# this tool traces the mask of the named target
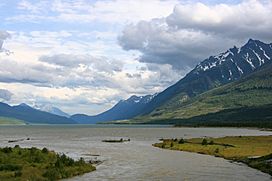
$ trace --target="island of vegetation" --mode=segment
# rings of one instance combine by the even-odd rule
[[[153,144],[153,146],[165,149],[177,150],[182,151],[193,152],[201,154],[214,155],[212,156],[221,157],[230,160],[244,163],[251,167],[272,175],[272,136],[227,136],[229,137],[215,138],[207,138],[177,139],[161,139],[162,142]]]
[[[90,163],[86,163],[81,157],[80,160],[76,161],[68,157],[64,154],[58,154],[53,151],[49,151],[47,148],[39,149],[34,147],[30,148],[20,148],[17,144],[14,148],[10,147],[0,148],[0,180],[14,181],[21,180],[49,181],[53,181],[61,179],[68,178],[75,176],[81,175],[88,172],[94,171],[96,168],[92,165]]]
[[[106,140],[102,140],[102,142],[113,143],[118,143],[129,142],[130,140],[131,139],[127,139],[127,140],[122,138],[121,139],[117,139],[116,141],[116,139]]]

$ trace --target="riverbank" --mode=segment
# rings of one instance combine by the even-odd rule
[[[201,154],[214,155],[212,156],[221,157],[230,160],[244,163],[251,167],[272,175],[272,136],[227,136],[229,137],[215,138],[205,138],[179,139],[161,139],[162,142],[153,144],[153,146],[165,149],[177,150],[182,151],[193,152]]]
[[[8,147],[0,148],[0,180],[8,180],[12,181],[23,180],[39,180],[43,181],[52,180],[57,180],[76,176],[93,171],[96,169],[94,166],[89,163],[87,163],[81,158],[80,160],[76,161],[70,158],[63,154],[61,155],[58,154],[45,148],[41,150],[34,147],[30,148],[20,148],[17,144],[14,148]]]
[[[26,125],[26,123],[24,121],[13,118],[1,117],[0,118],[0,126],[5,125]]]

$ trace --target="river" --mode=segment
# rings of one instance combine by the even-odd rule
[[[177,151],[165,150],[153,147],[152,144],[156,142],[161,138],[183,138],[202,137],[206,136],[210,137],[214,137],[242,135],[272,135],[272,132],[252,129],[224,128],[176,128],[164,126],[155,126],[139,125],[135,126],[109,125],[26,125],[22,126],[0,126],[0,146],[13,146],[17,144],[23,147],[31,147],[33,146],[41,148],[46,147],[57,152],[64,153],[76,159],[82,157],[87,160],[92,159],[103,160],[102,164],[98,165],[96,171],[77,177],[67,180],[90,181],[88,180],[100,181],[109,180],[113,181],[142,180],[175,180],[218,181],[231,180],[235,181],[240,180],[251,181],[271,180],[270,176],[240,163],[233,163],[224,159],[211,156]],[[119,143],[107,143],[101,141],[104,139],[121,139],[131,138],[131,142]],[[25,140],[20,142],[14,143],[8,143],[8,140],[20,139],[25,138]],[[31,138],[27,141],[26,138]]]

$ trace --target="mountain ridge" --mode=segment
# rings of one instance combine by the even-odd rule
[[[154,99],[147,104],[145,111],[140,115],[146,115],[150,113],[177,95],[183,92],[185,97],[193,97],[211,89],[228,83],[241,78],[243,76],[247,75],[265,63],[271,61],[272,55],[272,43],[268,44],[262,42],[258,40],[249,39],[247,43],[239,49],[235,46],[231,48],[225,52],[214,56],[211,56],[201,62],[191,71],[183,78],[173,85],[167,88],[163,91],[158,94]]]
[[[77,123],[74,120],[64,117],[56,115],[46,112],[35,109],[28,105],[24,103],[23,103],[19,105],[11,106],[5,103],[1,102],[0,103],[0,116],[2,117],[13,118],[25,121],[26,123],[37,124],[73,124]]]
[[[240,79],[225,85],[215,88],[183,102],[180,101],[181,95],[178,95],[166,104],[150,114],[144,117],[138,117],[130,122],[139,123],[139,122],[153,124],[174,124],[196,126],[225,126],[223,125],[230,126],[232,122],[234,126],[246,126],[244,125],[253,126],[268,125],[272,127],[272,85],[272,62],[267,62],[250,74]]]
[[[84,124],[101,122],[108,121],[118,120],[129,119],[134,117],[140,114],[143,110],[146,104],[152,100],[156,94],[153,95],[139,96],[134,95],[130,97],[126,100],[121,100],[111,108],[108,110],[100,114],[92,116],[90,116],[83,114],[76,114],[71,116],[71,118],[79,123]]]
[[[55,116],[60,116],[56,118],[61,123],[77,123],[86,124],[109,121],[132,119],[136,117],[136,119],[150,116],[156,116],[156,114],[161,114],[161,110],[174,102],[177,96],[179,102],[174,104],[178,105],[182,105],[195,97],[215,88],[237,81],[251,74],[264,65],[271,63],[272,55],[272,43],[268,44],[257,40],[249,39],[244,45],[239,48],[235,46],[226,51],[207,58],[198,64],[187,74],[181,79],[158,94],[142,96],[137,96],[133,95],[126,100],[121,100],[110,109],[97,115],[90,116],[83,114],[75,114],[69,117],[70,116],[54,106],[35,107],[33,108],[23,103],[17,106],[7,107],[4,103],[0,104],[8,112],[4,113],[0,108],[0,116],[10,113],[13,111],[19,120],[21,115],[25,119],[29,119],[25,112],[30,112],[34,110],[36,116],[43,115],[46,117]],[[52,120],[47,120],[43,118],[38,118],[49,122],[54,124]],[[34,122],[38,120],[30,120]],[[48,113],[46,115],[44,111]]]
[[[84,122],[88,122],[88,120],[103,121],[110,121],[126,119],[130,119],[134,117],[144,117],[154,112],[162,106],[178,95],[180,95],[182,102],[184,102],[198,95],[217,87],[230,83],[250,74],[263,65],[268,62],[271,62],[272,54],[272,43],[268,44],[257,40],[249,39],[244,45],[239,48],[235,46],[226,51],[210,57],[202,61],[184,77],[174,84],[158,94],[153,95],[152,99],[143,104],[140,110],[129,116],[121,116],[117,117],[113,116],[106,118],[102,116],[109,113],[109,110],[105,112],[95,116],[77,115],[73,115],[71,118],[78,121],[78,117],[84,118]],[[130,98],[124,101],[129,101],[137,100],[138,97],[131,96]],[[119,112],[127,112],[129,107],[120,108]],[[114,109],[120,105],[124,100],[120,100],[115,106],[110,109]]]
[[[66,117],[68,118],[71,116],[60,109],[51,105],[47,104],[44,105],[34,105],[33,108],[38,110],[46,112],[60,116]]]

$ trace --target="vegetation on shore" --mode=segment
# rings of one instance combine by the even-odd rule
[[[94,171],[96,168],[90,164],[85,162],[82,157],[80,160],[76,161],[70,158],[63,154],[58,154],[45,148],[41,150],[34,147],[30,148],[21,148],[17,145],[13,148],[10,147],[0,148],[0,180],[15,181],[19,180],[42,181],[52,181],[61,179],[68,178],[79,175],[89,172]]]
[[[13,118],[4,117],[0,117],[0,125],[23,125],[26,123],[24,121]]]
[[[153,146],[165,149],[177,150],[182,151],[193,152],[201,154],[214,155],[212,156],[221,157],[230,160],[242,162],[253,168],[255,168],[261,171],[272,175],[272,136],[227,136],[229,137],[215,138],[205,138],[179,139],[162,139],[160,143],[155,143]]]
[[[268,128],[272,128],[272,104],[268,104],[270,105],[265,105],[257,107],[247,107],[231,109],[227,109],[215,113],[211,113],[186,119],[179,119],[159,120],[147,122],[150,124],[173,124],[179,127],[179,126],[202,127],[202,126],[207,127],[249,127]]]

